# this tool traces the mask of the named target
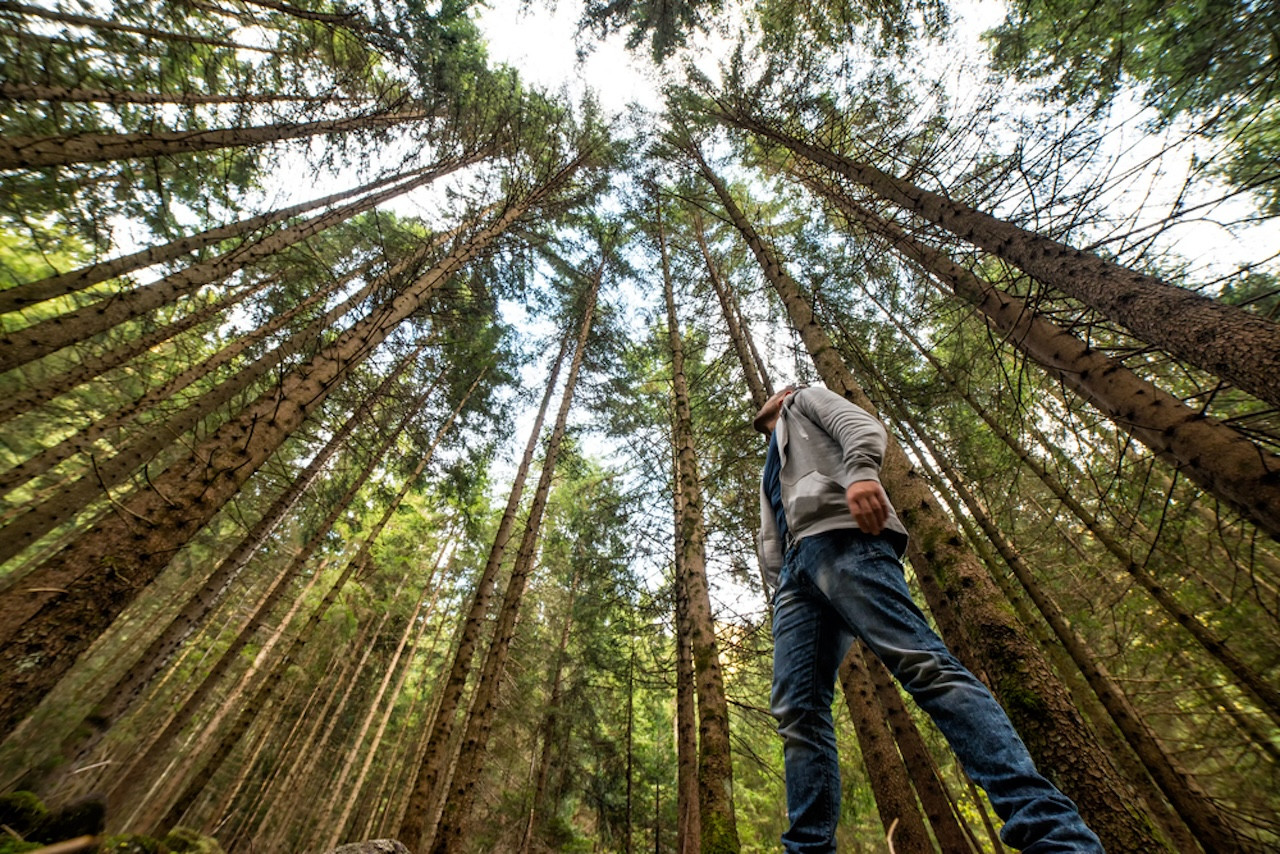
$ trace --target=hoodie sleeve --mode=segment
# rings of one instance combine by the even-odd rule
[[[783,562],[783,556],[777,524],[772,512],[767,498],[762,489],[760,493],[761,503],[761,520],[760,529],[757,539],[757,554],[766,591],[770,593],[776,588]]]
[[[830,390],[818,386],[799,390],[793,397],[792,406],[822,428],[840,446],[843,466],[849,483],[866,480],[879,480],[879,472],[883,461],[887,438],[885,428],[874,416]]]

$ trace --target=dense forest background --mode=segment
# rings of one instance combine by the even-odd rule
[[[587,1],[568,54],[623,50],[661,93],[654,105],[609,110],[589,87],[539,88],[488,56],[479,5],[463,0],[2,0],[0,10],[0,787],[5,852],[106,829],[119,851],[321,852],[348,840],[397,837],[413,851],[773,851],[786,822],[779,743],[769,711],[770,613],[753,554],[763,445],[748,423],[765,396],[787,382],[821,383],[879,414],[893,436],[882,479],[912,534],[907,577],[948,643],[993,688],[1041,765],[1115,852],[1255,852],[1280,849],[1280,172],[1280,9],[1274,1],[1024,0],[981,37],[959,24],[968,10],[926,0]],[[858,647],[843,665],[837,713],[845,790],[842,851],[999,852],[998,822],[932,726]]]

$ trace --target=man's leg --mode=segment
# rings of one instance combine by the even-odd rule
[[[795,572],[789,559],[780,579],[773,610],[774,662],[772,710],[784,741],[785,780],[790,828],[781,836],[786,853],[834,851],[841,799],[841,781],[831,709],[837,668],[852,639],[839,618],[812,585],[806,574]]]
[[[1006,822],[1001,835],[1009,845],[1036,854],[1055,852],[1101,852],[1098,838],[1085,826],[1073,803],[1037,771],[1026,749],[1002,709],[983,684],[954,657],[930,627],[911,598],[896,554],[885,538],[841,531],[806,538],[798,547],[797,566],[811,574],[811,583],[855,633],[859,634],[940,728],[971,778],[985,790],[995,810]]]

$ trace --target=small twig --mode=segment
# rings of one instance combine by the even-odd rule
[[[896,850],[893,841],[893,835],[899,822],[899,818],[895,817],[891,823],[886,836],[886,841],[890,854],[896,854]]]
[[[101,840],[99,836],[82,836],[37,849],[29,854],[71,854],[96,848]]]
[[[89,765],[70,772],[72,774],[79,774],[96,768],[114,764],[119,764],[114,760],[106,760],[101,762]]]

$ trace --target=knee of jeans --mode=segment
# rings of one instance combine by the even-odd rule
[[[902,651],[896,655],[886,657],[886,664],[906,689],[921,688],[930,685],[945,677],[947,661],[937,653],[925,651]]]
[[[814,740],[814,735],[826,729],[831,729],[834,725],[829,708],[808,708],[804,706],[792,704],[784,705],[774,704],[771,711],[777,722],[777,732],[786,740]]]

